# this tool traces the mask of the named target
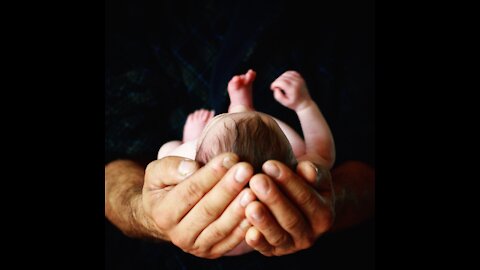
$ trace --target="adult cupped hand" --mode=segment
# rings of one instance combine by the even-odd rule
[[[232,153],[225,153],[216,157],[202,167],[195,161],[179,157],[167,157],[151,162],[146,169],[142,198],[145,213],[156,230],[157,238],[170,241],[184,251],[203,258],[218,258],[234,248],[244,240],[246,232],[250,226],[245,217],[245,207],[256,198],[252,191],[245,187],[254,173],[252,166],[244,162],[238,162],[238,156]]]
[[[246,214],[247,218],[253,226],[248,231],[246,235],[246,243],[266,256],[278,256],[293,253],[311,247],[317,238],[329,230],[332,226],[335,214],[334,209],[334,194],[331,175],[328,169],[308,161],[303,161],[298,164],[296,173],[280,162],[276,161],[267,161],[262,168],[265,174],[257,174],[250,179],[250,187],[260,201],[252,201],[246,208]]]

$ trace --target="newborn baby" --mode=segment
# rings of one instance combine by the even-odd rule
[[[316,104],[311,98],[303,78],[296,71],[287,71],[274,81],[271,86],[275,99],[283,105],[296,111],[300,121],[305,138],[305,142],[292,128],[274,117],[254,110],[252,98],[252,85],[256,75],[254,71],[250,70],[245,74],[234,76],[228,84],[228,91],[231,103],[227,112],[213,117],[213,112],[201,109],[194,112],[188,116],[184,129],[183,141],[172,141],[163,145],[158,152],[158,159],[169,155],[180,156],[196,160],[202,163],[206,163],[213,157],[224,152],[233,152],[239,155],[240,160],[249,162],[257,172],[261,171],[262,164],[269,159],[274,159],[285,163],[294,169],[298,160],[307,160],[332,168],[335,157],[334,141],[328,125]]]

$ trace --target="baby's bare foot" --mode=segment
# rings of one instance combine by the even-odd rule
[[[252,85],[254,80],[256,76],[256,72],[250,69],[246,74],[234,76],[230,81],[228,85],[228,91],[230,99],[229,113],[239,111],[239,108],[242,108],[242,110],[254,110],[253,106],[252,95]]]
[[[213,118],[215,112],[202,109],[195,111],[189,115],[187,119],[184,127],[183,136],[183,142],[187,142],[195,139],[199,137],[204,128],[209,120]]]

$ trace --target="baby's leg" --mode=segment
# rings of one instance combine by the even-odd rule
[[[157,157],[157,159],[160,159],[164,157],[169,155],[172,151],[181,145],[182,143],[183,142],[177,140],[175,141],[171,141],[166,143],[162,145],[158,152]]]
[[[230,99],[230,105],[227,113],[243,112],[250,111],[254,111],[253,105],[252,94],[252,84],[255,79],[256,75],[255,71],[250,70],[245,74],[241,75],[237,75],[232,78],[228,84],[228,91]]]
[[[186,157],[191,158],[193,150],[193,157],[195,156],[195,143],[190,143],[195,141],[200,135],[209,120],[213,118],[214,112],[203,109],[195,111],[188,116],[184,127],[183,136],[183,141],[171,141],[164,144],[159,150],[157,155],[157,159],[163,158],[163,157],[171,155],[183,156]],[[193,149],[189,149],[193,147]]]
[[[183,141],[184,143],[198,138],[201,134],[208,121],[213,118],[214,112],[203,109],[195,111],[188,116],[184,127],[183,134]]]
[[[305,143],[304,141],[296,131],[285,123],[278,119],[274,117],[273,118],[277,123],[286,136],[292,147],[294,153],[297,158],[305,154],[306,152],[306,148]]]

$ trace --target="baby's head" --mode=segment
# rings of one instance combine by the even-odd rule
[[[257,112],[241,112],[239,113],[227,113],[218,115],[211,120],[204,129],[198,141],[196,156],[196,160],[205,164],[212,158],[221,153],[226,152],[234,152],[239,156],[241,161],[249,162],[253,166],[256,173],[261,172],[262,165],[266,161],[272,159],[283,162],[291,168],[295,169],[297,162],[290,144],[287,138],[273,118],[265,114]]]

